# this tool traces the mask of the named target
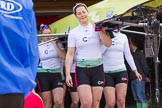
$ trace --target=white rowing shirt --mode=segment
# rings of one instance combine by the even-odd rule
[[[79,60],[92,60],[100,58],[102,58],[100,46],[101,46],[100,37],[98,33],[97,32],[96,33],[92,24],[88,24],[87,26],[82,26],[80,25],[78,26],[74,29],[70,31],[68,38],[68,47],[76,47],[76,58],[77,62]]]
[[[118,33],[113,32],[113,33],[115,37],[113,38],[112,39],[112,45],[108,48],[103,45],[101,47],[102,52],[103,56],[103,61],[104,71],[107,72],[119,72],[127,69],[126,68],[124,61],[124,57],[125,57],[132,70],[136,70],[136,67],[132,56],[130,50],[127,37],[126,35],[121,33],[122,32],[116,32]]]
[[[44,44],[39,46],[39,50],[40,62],[41,67],[46,69],[50,69],[61,68],[61,63],[60,65],[61,60],[58,55],[56,49],[54,47],[53,42],[48,42],[50,43],[46,43]],[[62,44],[63,43],[59,42],[57,43],[60,48],[63,49],[64,49]]]

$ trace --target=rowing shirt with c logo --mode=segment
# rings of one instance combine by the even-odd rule
[[[46,43],[44,44],[39,46],[40,63],[40,66],[43,68],[48,69],[52,69],[61,68],[61,64],[59,63],[61,63],[61,59],[59,57],[55,48],[54,47],[53,42],[48,42],[50,43]],[[63,43],[59,42],[57,43],[59,47],[63,50],[64,49],[62,44]]]
[[[102,64],[102,61],[100,59],[102,58],[101,53],[101,48],[100,50],[101,43],[99,34],[96,32],[95,31],[95,30],[92,24],[88,24],[87,26],[83,26],[79,25],[79,26],[70,31],[68,38],[68,47],[76,47],[76,58],[77,66],[80,65],[78,66],[84,67],[84,65],[89,64],[93,63],[92,64],[94,67],[94,65],[96,66]]]

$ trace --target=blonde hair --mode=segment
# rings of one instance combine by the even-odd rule
[[[87,11],[88,11],[87,6],[83,3],[76,3],[74,7],[73,8],[73,12],[76,16],[76,9],[81,6],[84,6]]]

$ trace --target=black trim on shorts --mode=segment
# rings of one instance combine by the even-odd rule
[[[104,87],[110,86],[111,87],[115,87],[115,85],[120,83],[124,83],[128,84],[128,76],[126,71],[120,71],[122,72],[110,73],[105,73],[105,83]]]
[[[88,67],[90,68],[82,67],[78,67],[77,65],[76,70],[76,75],[77,81],[76,79],[78,86],[84,84],[86,84],[92,86],[99,86],[103,87],[104,85],[104,77],[105,79],[103,68],[103,64],[100,65],[95,67]]]
[[[35,87],[39,90],[37,91],[40,92],[50,91],[58,87],[63,87],[63,82],[62,78],[61,73],[38,73],[37,76],[37,87]]]

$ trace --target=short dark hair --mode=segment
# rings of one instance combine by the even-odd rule
[[[138,46],[138,43],[136,39],[132,37],[128,37],[128,39],[129,45],[131,43],[136,46]]]
[[[76,4],[73,8],[73,12],[76,16],[76,9],[81,6],[84,6],[87,11],[88,11],[87,6],[83,3],[76,3]]]

